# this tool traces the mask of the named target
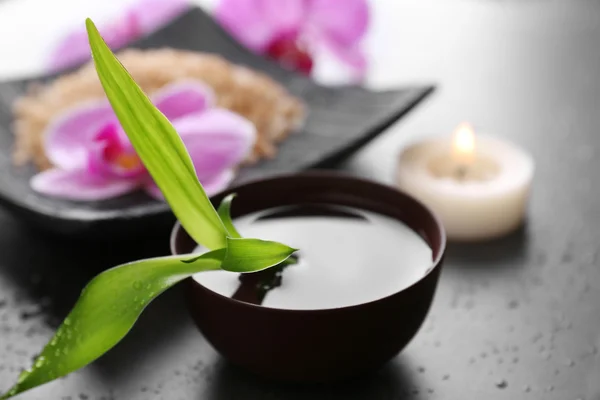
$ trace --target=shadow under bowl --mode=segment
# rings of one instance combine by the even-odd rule
[[[271,308],[248,303],[217,294],[192,279],[187,280],[186,296],[189,309],[197,326],[214,348],[233,364],[267,378],[285,382],[312,383],[350,378],[381,366],[398,354],[411,340],[420,328],[429,310],[436,288],[445,250],[446,238],[440,221],[428,208],[413,198],[390,187],[369,181],[336,173],[314,172],[266,179],[244,184],[221,193],[210,200],[217,206],[229,193],[238,193],[232,208],[232,218],[281,206],[314,204],[351,207],[385,215],[405,223],[424,239],[431,248],[433,256],[431,269],[419,280],[410,286],[394,294],[368,303],[332,309],[294,310]],[[191,253],[197,245],[178,222],[174,228],[171,239],[171,251],[175,254]]]

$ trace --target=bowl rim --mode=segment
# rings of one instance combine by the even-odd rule
[[[362,184],[375,185],[387,190],[391,190],[413,202],[425,210],[438,228],[440,241],[438,254],[432,261],[431,266],[422,277],[409,285],[389,295],[370,301],[346,306],[317,309],[290,309],[270,307],[259,304],[253,304],[228,297],[209,289],[191,277],[186,280],[193,285],[197,285],[202,289],[217,297],[235,304],[240,307],[246,307],[254,310],[259,309],[268,310],[268,312],[302,314],[325,314],[333,312],[348,311],[359,308],[368,307],[375,304],[387,301],[412,289],[441,269],[445,255],[447,243],[446,232],[439,216],[429,207],[414,197],[403,191],[386,184],[350,174],[345,172],[331,171],[308,171],[299,173],[287,173],[249,180],[221,191],[210,198],[236,192],[237,188],[249,186],[267,181],[278,181],[300,177],[320,179],[319,178],[352,180]],[[169,243],[171,255],[181,255],[176,250],[177,240],[180,234],[187,234],[178,219],[171,230]]]

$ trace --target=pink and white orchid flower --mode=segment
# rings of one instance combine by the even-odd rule
[[[118,49],[135,40],[145,36],[180,15],[190,7],[190,0],[139,0],[111,22],[99,28],[105,41],[111,49]],[[49,59],[49,68],[52,72],[80,64],[90,59],[91,52],[87,34],[84,25],[81,28],[66,35],[52,52]]]
[[[357,79],[362,79],[366,70],[366,60],[360,45],[369,23],[369,8],[366,0],[221,0],[215,11],[216,19],[235,37],[253,51],[270,56],[290,68],[309,75],[313,67],[314,54],[318,51],[325,49],[354,70]]]
[[[44,133],[46,153],[54,168],[39,173],[32,178],[31,185],[34,190],[45,195],[80,201],[101,200],[118,196],[142,188],[155,198],[162,198],[162,194],[144,167],[120,125],[108,101],[101,101],[79,106],[69,110],[55,120]],[[213,108],[213,92],[201,83],[189,81],[171,84],[163,88],[152,97],[153,103],[171,122],[183,141],[190,155],[200,181],[209,196],[227,187],[235,175],[233,171],[248,155],[256,139],[256,132],[253,124],[241,116],[225,109]]]

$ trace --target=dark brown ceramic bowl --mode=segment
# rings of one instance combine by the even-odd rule
[[[233,218],[274,207],[314,203],[347,206],[383,214],[402,221],[423,237],[433,250],[432,268],[423,278],[411,286],[392,295],[372,302],[340,308],[313,310],[290,310],[270,308],[233,299],[217,294],[191,279],[187,281],[187,298],[190,311],[198,327],[211,344],[232,363],[265,377],[288,382],[321,382],[351,377],[378,367],[390,360],[406,346],[419,329],[427,314],[435,292],[445,249],[445,235],[441,223],[431,211],[415,199],[390,187],[365,180],[333,173],[314,172],[266,179],[232,188],[214,197],[212,201],[216,206],[229,193],[238,193],[232,208]],[[174,254],[190,253],[197,246],[181,226],[176,224],[171,239],[171,249]]]

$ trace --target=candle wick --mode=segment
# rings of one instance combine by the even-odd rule
[[[457,179],[461,181],[465,180],[468,170],[467,166],[461,165],[456,169],[455,174]]]

